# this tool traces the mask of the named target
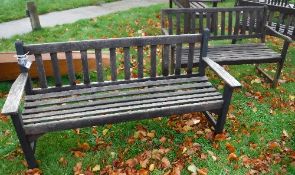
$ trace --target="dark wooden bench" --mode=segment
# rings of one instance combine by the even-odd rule
[[[172,8],[174,3],[178,8],[208,8],[208,7],[205,3],[205,2],[209,2],[213,4],[212,5],[213,7],[217,7],[219,1],[220,2],[222,1],[220,0],[169,0],[169,4],[170,8]]]
[[[236,2],[236,6],[263,6],[267,5],[268,9],[267,17],[266,22],[267,20],[267,25],[273,29],[274,30],[280,33],[288,36],[295,40],[295,8],[290,7],[287,5],[283,5],[280,3],[284,2],[282,1],[276,3],[282,5],[278,5],[274,4],[276,2],[268,3],[257,2],[251,1],[241,0],[237,0]],[[272,34],[272,32],[270,32],[266,34]],[[256,26],[255,22],[253,26]],[[249,21],[248,24],[249,26]]]
[[[37,138],[48,132],[79,128],[135,120],[145,119],[176,114],[180,114],[201,111],[205,115],[215,128],[216,133],[222,133],[233,90],[240,87],[240,83],[221,67],[206,56],[208,41],[208,32],[203,34],[172,36],[160,36],[136,38],[103,39],[99,40],[72,42],[25,45],[19,41],[15,43],[18,56],[27,53],[35,56],[39,77],[39,87],[33,88],[31,79],[26,68],[21,67],[21,73],[12,86],[2,110],[3,114],[11,116],[15,128],[26,159],[30,168],[38,167],[34,154]],[[169,66],[169,54],[171,50],[171,45],[184,45],[189,44],[188,62],[192,63],[194,47],[201,44],[201,50],[199,72],[195,72],[192,64],[188,64],[188,69],[181,69],[178,63],[173,71]],[[211,67],[225,82],[225,88],[223,94],[217,91],[205,75],[205,66]],[[81,63],[83,67],[83,83],[78,84],[73,64],[72,51],[81,51]],[[49,87],[44,68],[42,58],[46,54],[50,54],[54,73],[54,85]],[[64,83],[59,71],[57,53],[65,53],[68,69],[68,83]],[[91,80],[88,68],[87,51],[94,50],[96,57],[97,76],[95,80]],[[102,67],[102,52],[105,48],[110,54],[110,67]],[[137,78],[131,78],[131,57],[137,58]],[[124,62],[119,65],[119,50]],[[159,49],[163,51],[161,59],[157,54]],[[122,67],[122,75],[118,73],[118,67]],[[24,103],[24,110],[21,109],[22,98]],[[210,111],[214,112],[218,117],[214,118]],[[106,78],[110,71],[110,80]],[[176,54],[182,51],[178,48]],[[181,58],[177,57],[177,64]],[[123,79],[117,79],[120,75]]]
[[[245,43],[239,44],[228,44],[220,46],[210,46],[208,50],[208,57],[209,57],[216,62],[223,65],[227,65],[271,63],[278,63],[277,70],[274,78],[272,78],[257,66],[257,69],[270,80],[272,81],[274,87],[277,85],[286,56],[289,45],[292,39],[277,32],[270,27],[266,27],[266,8],[257,6],[255,7],[245,7],[223,8],[191,9],[166,9],[162,10],[162,30],[165,35],[178,35],[184,33],[202,33],[205,28],[211,28],[210,40],[226,40],[249,39],[253,39],[257,38],[262,42],[258,43],[250,41],[246,44]],[[265,45],[265,28],[277,36],[285,40],[281,53],[277,53]],[[188,52],[188,48],[187,47],[183,49],[181,66],[186,67],[188,62],[186,56]],[[198,49],[196,49],[195,54],[196,54],[193,61],[194,65],[199,64]],[[190,21],[190,27],[189,29],[182,18],[189,15]],[[175,61],[175,55],[171,61],[173,68]],[[258,26],[254,28],[254,21],[258,21]],[[247,26],[248,15],[250,18],[250,25]],[[243,25],[238,25],[241,19]],[[196,12],[200,14],[196,16]]]

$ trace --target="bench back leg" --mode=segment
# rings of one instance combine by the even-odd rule
[[[12,117],[12,121],[14,126],[16,130],[17,135],[19,140],[27,162],[30,169],[38,167],[37,162],[34,155],[34,150],[35,145],[33,145],[33,149],[28,139],[22,126],[21,120],[21,116],[22,115],[19,114],[11,116]]]

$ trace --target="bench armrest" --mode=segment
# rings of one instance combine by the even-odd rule
[[[12,86],[10,90],[7,98],[4,105],[2,110],[2,114],[7,115],[14,115],[18,113],[21,101],[25,88],[26,83],[28,79],[28,73],[21,73],[15,81]]]
[[[207,57],[203,57],[203,61],[220,77],[224,82],[232,88],[240,88],[241,86],[241,84],[232,76],[221,66],[209,58]]]
[[[270,26],[267,25],[265,26],[267,31],[271,34],[284,40],[290,43],[292,43],[293,42],[291,38],[277,31],[270,27]]]

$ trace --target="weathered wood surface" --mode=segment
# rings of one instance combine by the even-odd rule
[[[27,14],[30,19],[31,25],[33,30],[36,30],[41,29],[41,26],[39,18],[37,9],[36,5],[34,1],[30,1],[28,2],[27,3]]]
[[[211,34],[210,39],[213,40],[236,39],[251,38],[260,38],[264,37],[263,27],[258,28],[253,25],[247,26],[248,17],[250,17],[251,25],[255,21],[259,21],[260,25],[264,26],[266,16],[261,14],[264,10],[264,7],[255,6],[257,7],[246,7],[224,8],[217,8],[195,9],[166,9],[162,10],[162,25],[163,31],[169,31],[170,35],[174,33],[178,34],[189,33],[202,33],[205,28],[209,28]],[[184,21],[179,19],[179,16],[184,16],[186,15],[190,17],[189,21],[190,25],[186,25]],[[246,32],[246,28],[252,32],[250,33]],[[260,14],[258,15],[252,15],[254,14]],[[242,25],[240,27],[240,21]],[[253,27],[250,29],[248,28]],[[218,18],[221,17],[221,19]]]
[[[236,87],[241,87],[241,84],[233,77],[222,67],[218,64],[210,59],[211,58],[205,57],[203,59],[206,64],[216,73],[217,73],[218,76],[227,84],[231,87],[238,88]]]
[[[239,44],[219,46],[212,46],[208,48],[208,52],[207,54],[209,58],[218,63],[222,65],[228,65],[235,64],[233,65],[242,64],[265,63],[272,63],[277,62],[282,58],[280,54],[267,47],[266,45],[262,43],[257,43],[259,44]],[[182,48],[182,57],[181,61],[182,67],[187,67],[188,59],[187,60],[188,51],[189,53],[188,48]],[[196,49],[195,52],[194,60],[193,61],[194,65],[198,65],[199,63],[199,49]]]
[[[292,8],[286,4],[284,5],[283,1],[272,1],[265,3],[252,1],[242,0],[238,0],[236,4],[238,6],[266,6],[266,4],[268,9],[267,20],[267,24],[274,29],[282,34],[286,35],[290,37],[294,40],[295,38],[295,8]],[[256,28],[256,21],[255,21],[254,24]],[[247,25],[249,26],[249,22]]]
[[[1,113],[7,115],[14,115],[18,114],[19,109],[21,102],[22,97],[24,93],[25,86],[27,82],[28,78],[28,73],[21,73],[17,79],[15,81],[12,86],[10,90],[7,98],[2,109]]]
[[[213,7],[217,7],[217,3],[221,2],[221,0],[170,0],[170,8],[172,8],[172,4],[174,3],[177,7],[182,8],[208,8],[208,6],[204,3],[207,2],[211,2],[213,6]]]
[[[195,45],[201,45],[201,56],[206,56],[209,34],[208,30],[202,35],[198,34],[188,35],[129,38],[61,43],[42,44],[25,46],[21,51],[27,50],[36,57],[38,67],[41,89],[33,89],[33,93],[29,93],[25,97],[24,110],[21,115],[18,111],[20,102],[28,77],[28,73],[22,73],[13,85],[4,107],[4,112],[14,115],[13,121],[28,164],[30,168],[38,167],[34,156],[35,142],[38,136],[47,132],[70,129],[113,123],[152,118],[200,111],[205,113],[209,120],[216,129],[216,133],[222,133],[232,91],[232,89],[238,87],[237,82],[223,69],[211,60],[204,60],[225,82],[231,86],[231,91],[226,90],[223,95],[209,82],[207,77],[194,71],[193,64]],[[55,87],[47,88],[47,82],[42,57],[44,53],[50,54],[52,62],[52,68],[57,71],[54,73],[55,81]],[[58,52],[62,52],[66,55],[70,84],[65,86],[61,84],[58,63]],[[73,64],[72,51],[80,50],[84,84],[77,84]],[[88,50],[95,50],[97,77],[97,82],[90,82],[87,54]],[[110,54],[110,67],[111,81],[104,81],[105,68],[102,64],[102,49],[108,50]],[[138,69],[138,78],[131,78],[131,51],[131,47],[137,51]],[[123,81],[117,77],[117,50],[122,52],[123,67],[124,75]],[[189,46],[187,70],[181,70],[182,48],[183,44]],[[170,66],[171,51],[176,46],[176,67]],[[207,111],[221,111],[216,122]],[[149,75],[145,75],[144,68],[144,62],[149,62]],[[163,75],[157,75],[157,64],[161,69]],[[162,48],[162,57],[160,58],[159,48]],[[149,61],[144,58],[148,53]]]

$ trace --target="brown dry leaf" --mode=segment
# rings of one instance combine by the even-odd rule
[[[155,136],[155,132],[150,132],[146,134],[148,135],[147,136],[151,138],[154,138]]]
[[[238,161],[238,156],[234,153],[230,153],[228,157],[228,160],[231,161]]]
[[[234,146],[229,143],[226,143],[226,148],[230,153],[234,153],[236,149],[235,148]]]
[[[78,146],[82,151],[86,151],[90,150],[90,147],[88,143],[81,143],[83,144],[78,144]]]
[[[162,136],[164,137],[161,137],[159,141],[162,143],[165,143],[167,139],[165,138],[167,137]]]
[[[144,169],[140,169],[138,172],[138,174],[143,175],[148,175],[149,174],[148,170]]]
[[[171,165],[169,159],[167,157],[163,157],[161,161],[163,169],[164,168],[165,169],[170,167]]]
[[[30,169],[25,172],[25,175],[41,175],[42,173],[42,171],[40,169],[36,168],[32,169]]]
[[[78,158],[80,158],[85,156],[85,153],[84,153],[80,151],[73,151],[74,156]]]
[[[138,164],[136,163],[138,163],[136,159],[129,159],[125,162],[128,167],[133,168]]]
[[[222,134],[218,134],[214,136],[216,137],[213,139],[217,141],[222,141],[226,140],[226,136],[223,132]]]
[[[61,164],[64,168],[67,164],[69,162],[63,157],[62,156],[59,160],[60,166]]]
[[[270,142],[268,146],[270,147],[268,148],[272,150],[278,148],[280,145],[276,142]]]
[[[197,169],[197,171],[198,175],[207,175],[208,173],[208,169],[207,168],[203,168],[201,169]]]
[[[82,162],[77,162],[79,163],[75,163],[77,164],[73,167],[74,175],[80,175],[82,172]]]
[[[7,123],[9,119],[8,118],[6,115],[0,114],[0,120],[5,123]]]

